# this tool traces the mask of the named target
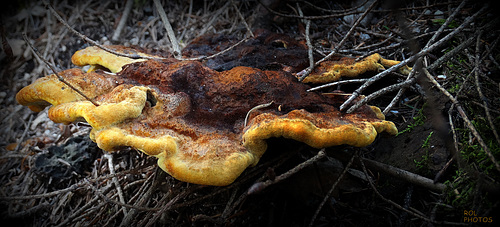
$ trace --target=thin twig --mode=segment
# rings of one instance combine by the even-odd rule
[[[242,193],[235,203],[233,203],[239,190],[239,187],[235,187],[235,188],[231,194],[231,195],[227,201],[226,207],[224,209],[220,217],[224,218],[228,217],[230,213],[234,210],[234,207],[240,204],[240,200],[242,201],[247,195],[246,193]]]
[[[0,200],[21,200],[32,199],[36,199],[54,196],[71,191],[80,189],[80,188],[87,183],[84,183],[80,182],[69,187],[51,192],[47,193],[30,195],[18,196],[12,196],[4,197],[0,197]]]
[[[33,215],[44,210],[50,210],[50,208],[52,205],[48,202],[44,202],[25,210],[23,210],[19,212],[11,214],[8,214],[9,218],[25,218]]]
[[[244,123],[244,127],[246,127],[248,120],[249,116],[252,112],[257,110],[260,109],[268,107],[273,104],[273,101],[271,101],[271,102],[263,104],[258,105],[250,109],[247,113],[245,117]]]
[[[181,57],[181,49],[172,27],[164,10],[159,0],[153,0],[157,10],[163,23],[170,41],[172,45],[174,53],[175,58],[180,59]]]
[[[179,193],[167,203],[161,207],[159,211],[158,210],[150,220],[149,218],[149,220],[145,226],[148,227],[148,226],[152,226],[156,223],[157,223],[158,218],[164,214],[169,210],[173,208],[173,206],[176,202],[182,198],[186,197],[188,195],[192,194],[193,191],[197,189],[192,187],[191,186],[190,190],[186,190],[182,192]]]
[[[448,111],[448,118],[450,126],[450,130],[452,133],[454,144],[454,151],[455,151],[452,155],[452,159],[455,159],[458,167],[460,169],[462,168],[460,160],[460,156],[458,153],[459,150],[458,143],[457,135],[453,121],[452,114],[452,110],[454,109],[454,105],[452,104]]]
[[[346,12],[342,10],[340,13],[328,15],[316,16],[304,16],[289,14],[281,13],[274,10],[270,8],[259,0],[258,2],[267,10],[272,13],[279,16],[283,17],[300,19],[317,20],[330,18],[337,17],[341,17],[354,14],[360,14],[364,12],[362,11],[348,11]],[[403,8],[399,8],[388,10],[374,10],[371,12],[382,13],[387,13],[391,12],[395,10],[399,11],[412,10],[431,8],[442,5],[448,5],[451,3],[449,2],[444,2],[440,3],[435,4],[416,7]],[[453,3],[458,3],[456,2],[450,2]]]
[[[86,205],[84,205],[74,212],[62,222],[57,225],[57,227],[64,226],[68,226],[68,223],[72,221],[73,220],[78,220],[75,218],[83,213],[87,213],[89,208],[95,204],[99,199],[99,197],[95,196],[97,197],[93,197],[92,200],[89,201],[84,204]],[[106,186],[103,191],[106,193],[113,187],[109,186]]]
[[[127,20],[133,5],[134,0],[127,0],[125,6],[124,10],[117,27],[112,36],[112,40],[117,41],[119,38],[122,31],[125,26]]]
[[[382,195],[379,192],[373,183],[368,173],[363,160],[362,158],[358,156],[358,159],[364,172],[366,177],[368,180],[370,186],[377,196],[384,201],[391,204],[401,210],[408,213],[409,214],[416,217],[428,222],[436,224],[442,224],[419,214],[410,210],[410,209],[405,208],[391,200],[386,198]],[[459,223],[459,224],[463,224],[462,223]],[[467,223],[463,223],[464,224],[466,224]]]
[[[184,40],[186,33],[190,28],[189,23],[190,25],[191,17],[193,16],[192,14],[193,4],[193,0],[189,0],[189,4],[188,13],[186,15],[186,19],[183,27],[183,31],[179,38],[179,40]]]
[[[492,131],[495,138],[498,144],[500,145],[500,138],[492,119],[492,117],[488,107],[488,102],[486,97],[483,93],[480,85],[479,78],[479,67],[482,59],[481,59],[479,51],[479,47],[481,42],[481,34],[479,34],[477,38],[476,44],[475,59],[475,66],[476,70],[474,72],[474,79],[476,89],[479,95],[480,100],[482,100],[484,108],[486,114],[486,118]],[[488,54],[488,52],[485,56],[485,58]]]
[[[102,45],[84,35],[77,31],[68,24],[57,12],[53,7],[44,0],[43,2],[59,21],[74,34],[81,38],[83,40],[108,52],[118,56],[126,57],[134,59],[141,59],[141,58],[146,59],[161,60],[166,58],[164,58],[155,56],[155,57],[143,55],[133,54],[129,54],[121,53]]]
[[[430,46],[441,34],[444,30],[444,29],[448,27],[449,23],[451,23],[456,15],[462,8],[465,5],[466,1],[467,0],[463,0],[459,6],[458,6],[441,26],[438,30],[428,41],[424,48],[424,49]]]
[[[360,8],[366,4],[369,0],[366,0],[360,4],[347,9],[335,10],[331,10],[322,8],[317,6],[313,4],[308,2],[309,1],[304,1],[302,2],[312,7],[321,11],[333,13],[342,13],[351,12],[356,10]],[[303,16],[302,14],[301,16]]]
[[[245,38],[241,40],[229,47],[224,50],[209,56],[201,56],[193,58],[184,58],[181,60],[191,61],[206,60],[214,58],[224,54],[231,50],[237,46],[245,42],[250,38],[246,37]]]
[[[319,213],[328,200],[338,184],[340,183],[344,176],[350,168],[354,160],[355,155],[352,155],[351,159],[349,161],[344,168],[344,169],[330,189],[324,197],[322,201],[316,210],[308,226],[310,227],[313,226],[314,222],[316,219]],[[358,152],[357,150],[356,153]]]
[[[403,45],[406,45],[409,41],[414,40],[418,40],[427,36],[435,34],[438,31],[433,31],[418,35],[415,36],[410,39],[412,40],[402,40],[393,36],[376,33],[357,26],[356,30],[359,30],[365,32],[363,33],[373,34],[373,35],[382,37],[386,40],[393,40],[396,42],[387,46],[383,46],[365,53],[362,55],[356,58],[356,62],[366,57],[376,53],[380,53],[397,48]],[[370,47],[371,46],[366,46],[358,49],[344,50],[340,52],[344,52],[349,53],[359,50],[368,49],[365,47]],[[455,29],[446,29],[443,31],[450,32],[454,30]],[[372,46],[376,46],[376,44],[373,44]],[[380,45],[382,43],[376,43]]]
[[[358,61],[368,56],[372,55],[376,53],[382,53],[382,52],[398,48],[405,43],[403,42],[398,42],[387,46],[383,46],[381,47],[368,52],[356,58],[355,61]],[[350,51],[348,50],[347,50],[345,51]]]
[[[133,172],[137,171],[137,169],[131,169],[129,170],[121,171],[121,172],[114,174],[110,174],[103,176],[102,176],[88,180],[89,179],[85,179],[66,188],[58,190],[52,192],[37,194],[30,195],[12,196],[4,197],[0,197],[0,200],[4,200],[8,201],[13,200],[17,200],[36,199],[50,197],[54,196],[71,191],[81,189],[90,182],[95,182],[106,179],[110,179],[116,176],[120,176]]]
[[[157,179],[157,175],[161,175],[162,170],[159,170],[159,166],[158,168],[157,166],[155,172],[148,177],[147,180],[145,180],[143,185],[142,185],[140,190],[138,190],[137,195],[141,195],[141,198],[137,200],[134,204],[134,206],[139,207],[141,207],[150,200],[153,193],[157,188],[158,185],[161,179]],[[139,211],[135,209],[131,209],[127,214],[127,215],[123,217],[121,221],[120,226],[131,226],[133,220],[136,216],[138,212]],[[133,200],[135,196],[129,200],[129,204]],[[149,184],[150,180],[154,180],[152,184]],[[147,188],[148,190],[144,192]],[[149,187],[148,189],[147,187],[148,185]]]
[[[82,92],[76,88],[68,82],[61,76],[57,73],[57,71],[46,59],[42,57],[38,51],[28,39],[27,35],[24,33],[23,32],[23,37],[27,44],[28,44],[35,55],[40,59],[50,68],[60,81],[66,85],[71,89],[76,92],[87,100],[91,102],[93,105],[98,106],[100,105],[94,101],[87,96]]]
[[[383,45],[392,39],[393,37],[391,36],[386,38],[380,42],[369,45],[364,46],[360,47],[355,47],[353,50],[359,51],[372,49],[373,48]],[[389,47],[392,45],[387,46]],[[358,59],[356,60],[361,60],[359,59]]]
[[[446,188],[445,184],[435,182],[431,179],[422,176],[396,167],[365,158],[361,157],[360,156],[360,160],[364,162],[368,167],[372,169],[389,175],[398,179],[403,180],[412,184],[440,193],[444,192]]]
[[[22,134],[20,138],[18,140],[15,149],[12,151],[15,153],[17,153],[24,139],[28,132],[33,119],[33,115],[30,115],[29,119],[27,124],[25,124],[25,129]],[[23,156],[24,158],[24,155]]]
[[[231,2],[229,1],[227,1],[225,5],[219,8],[216,12],[211,15],[211,18],[209,22],[205,24],[204,28],[199,31],[197,35],[200,36],[204,35],[217,19],[219,19],[219,15],[223,12],[229,7]]]
[[[500,110],[492,109],[487,106],[483,105],[483,104],[473,100],[471,100],[471,104],[472,103],[479,106],[483,108],[488,108],[489,111],[494,113],[496,114],[500,114]]]
[[[466,1],[464,0],[447,19],[429,40],[424,48],[424,49],[430,46],[445,29],[455,16],[465,4]],[[392,108],[399,100],[400,98],[404,93],[407,88],[408,87],[402,87],[398,92],[397,94],[390,103],[382,112],[383,114],[387,114]],[[408,80],[413,77],[417,71],[415,66],[408,76],[406,80]],[[422,61],[417,61],[420,62]]]
[[[423,213],[411,207],[407,209],[403,207],[391,200],[386,198],[382,195],[380,193],[376,188],[372,181],[372,179],[368,177],[368,173],[364,163],[367,159],[357,156],[359,157],[359,161],[364,172],[372,189],[378,197],[386,202],[391,204],[401,210],[408,213],[409,214],[428,222],[435,224],[446,225],[467,226],[469,225],[466,223],[455,222],[441,221],[436,221],[423,216]]]
[[[120,202],[125,203],[125,200],[123,194],[122,189],[119,182],[117,177],[115,176],[116,177],[112,177],[112,181],[117,191]],[[115,171],[113,161],[113,157],[111,154],[107,153],[105,153],[104,156],[108,161],[108,167],[110,174],[115,174]],[[122,211],[125,217],[127,215],[127,211],[124,207],[122,210]]]
[[[47,38],[47,42],[45,48],[45,49],[42,56],[46,59],[48,54],[49,49],[53,49],[51,48],[51,44],[53,40],[53,35],[51,31],[52,18],[51,15],[50,11],[47,11],[47,22],[45,23],[46,25]]]
[[[309,33],[311,21],[306,19],[305,19],[302,21],[306,24],[305,33],[306,44],[308,49],[309,68],[308,66],[307,71],[311,72],[314,68],[315,67],[313,53],[313,48]],[[303,16],[303,13],[298,3],[297,4],[297,8],[300,16]]]
[[[273,180],[268,180],[264,182],[258,182],[253,185],[248,189],[247,193],[249,194],[253,194],[259,192],[272,185],[290,177],[291,176],[301,170],[315,162],[326,156],[326,154],[322,148],[315,156],[309,159],[298,165],[286,172],[278,176]]]
[[[350,80],[345,80],[337,81],[330,83],[318,86],[307,90],[308,92],[315,91],[321,89],[338,85],[346,84],[351,83],[360,83],[365,82],[369,79],[352,79]]]
[[[351,113],[355,111],[355,110],[368,102],[389,92],[396,91],[394,90],[406,88],[408,87],[416,81],[415,77],[406,80],[400,83],[394,84],[390,86],[384,88],[365,97],[356,103],[346,111],[349,113]]]
[[[438,182],[449,167],[453,162],[454,161],[456,156],[454,154],[447,162],[438,172],[435,176],[434,178],[434,182]]]
[[[251,37],[254,37],[254,33],[252,31],[250,27],[246,21],[244,17],[241,13],[238,7],[233,0],[231,0],[231,3],[235,9],[235,10],[237,13],[239,17],[242,21],[242,22],[245,26],[245,29],[246,27],[248,33],[249,33]]]
[[[328,55],[318,61],[314,64],[316,66],[325,61],[329,59],[334,55],[337,54],[338,50],[342,47],[347,40],[354,31],[355,29],[366,16],[373,8],[379,0],[375,0],[364,12],[351,27],[350,29],[344,37],[335,47]],[[314,67],[309,67],[296,74],[296,75],[299,79],[297,80],[301,81],[305,78],[312,72],[313,68]]]
[[[129,54],[121,53],[100,44],[77,31],[70,26],[55,10],[52,6],[44,1],[45,4],[51,11],[59,21],[73,33],[85,41],[90,43],[108,52],[118,56],[126,57],[134,59],[138,59],[161,60],[167,59],[165,58],[156,56],[152,56],[133,54]],[[233,45],[222,51],[208,57],[202,56],[195,58],[182,58],[179,44],[178,43],[173,31],[170,26],[172,37],[170,35],[167,28],[167,34],[170,38],[174,37],[175,42],[171,40],[173,46],[174,52],[174,56],[179,59],[185,61],[204,60],[214,58],[225,53],[229,51],[235,47],[248,40],[248,37],[245,38]],[[218,17],[214,16],[212,20],[208,23],[211,24]],[[222,12],[222,8],[216,12],[216,16]],[[225,8],[228,6],[230,2],[228,2],[222,7]],[[160,7],[157,6],[157,8],[164,12],[160,4]],[[202,31],[200,35],[206,31]],[[175,53],[179,53],[176,57]],[[165,15],[166,20],[168,20]],[[168,27],[168,25],[164,26]]]
[[[406,212],[425,221],[431,222],[433,221],[429,219],[416,213],[409,210],[392,201],[392,200],[387,199],[379,193],[377,189],[373,183],[368,173],[363,160],[358,155],[358,159],[361,165],[363,171],[365,174],[367,180],[368,178],[368,181],[372,189],[377,195],[380,198],[385,201]]]
[[[385,115],[386,115],[399,100],[400,98],[404,93],[408,87],[406,86],[405,86],[401,88],[400,89],[397,94],[391,101],[387,107],[381,112]],[[409,75],[407,76],[406,81],[407,81],[414,77],[416,73],[416,67],[413,67]]]
[[[430,66],[426,67],[429,70],[433,70],[440,66],[451,57],[455,56],[464,49],[472,44],[477,36],[478,35],[474,35],[472,36],[464,42],[460,43],[458,46],[453,48],[454,49],[446,53],[438,59],[431,64]]]
[[[306,20],[306,29],[305,34],[306,38],[306,42],[308,49],[308,54],[309,64],[308,71],[312,71],[315,66],[314,62],[313,53],[313,46],[312,46],[309,34],[310,26],[311,21],[310,20]]]
[[[115,204],[123,207],[140,210],[143,211],[156,211],[160,210],[160,208],[156,208],[140,207],[131,205],[114,200],[103,194],[103,192],[96,187],[89,181],[86,182],[88,182],[87,184],[89,187],[91,189],[100,197],[106,201],[106,202]]]

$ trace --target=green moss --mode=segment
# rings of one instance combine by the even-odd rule
[[[496,167],[476,140],[471,134],[468,129],[460,129],[456,131],[461,132],[462,144],[462,148],[460,151],[462,158],[466,163],[476,165],[479,171],[485,174],[496,174],[497,180],[499,176],[496,171],[492,171]],[[500,155],[500,147],[496,141],[487,120],[481,117],[477,117],[477,118],[471,121],[474,126],[481,136],[485,143],[488,147],[493,156],[498,159]]]
[[[445,185],[447,185],[446,197],[447,203],[454,207],[458,209],[470,209],[470,205],[472,204],[472,198],[471,194],[472,190],[475,186],[475,182],[471,180],[466,171],[462,170],[457,170],[451,180],[444,182]]]
[[[448,203],[456,209],[470,209],[474,205],[474,197],[482,201],[475,201],[476,204],[481,203],[486,208],[492,206],[491,197],[485,193],[481,196],[477,198],[476,186],[478,182],[478,175],[487,176],[487,178],[496,181],[500,181],[500,176],[491,160],[468,128],[456,128],[456,132],[459,140],[459,151],[463,164],[460,169],[456,171],[452,179],[445,182],[448,187],[446,199]],[[471,122],[481,136],[483,140],[493,155],[498,161],[500,154],[500,147],[496,141],[496,139],[491,131],[491,128],[488,122],[483,116],[484,114],[482,109],[474,105],[463,105],[468,115],[474,117]]]
[[[414,162],[416,166],[423,174],[427,174],[429,173],[430,159],[429,153],[430,143],[430,139],[433,134],[433,132],[430,132],[430,133],[426,139],[424,140],[422,146],[421,144],[421,148],[425,149],[425,153],[421,158],[421,160],[414,160]]]
[[[454,20],[452,20],[448,25],[447,27],[450,28],[457,28],[459,26],[458,22],[457,22]],[[436,24],[443,25],[445,23],[446,19],[433,19],[432,22]]]
[[[414,128],[418,126],[422,126],[425,122],[426,118],[424,114],[423,113],[423,109],[424,108],[420,109],[417,115],[418,116],[413,117],[413,123],[409,124],[404,130],[398,132],[397,136],[403,133],[407,132],[411,132]]]

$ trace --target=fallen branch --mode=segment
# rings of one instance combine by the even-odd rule
[[[372,189],[379,198],[386,202],[391,204],[401,210],[411,215],[421,219],[427,222],[437,224],[449,224],[462,225],[466,226],[468,224],[466,223],[461,223],[441,222],[436,221],[428,218],[416,212],[412,211],[413,210],[411,207],[407,208],[405,208],[391,200],[386,198],[382,195],[380,193],[375,186],[372,181],[368,173],[364,163],[367,160],[358,156],[358,159],[364,172],[367,179]]]
[[[461,2],[461,3],[453,12],[441,26],[428,41],[424,49],[430,46],[448,26],[449,23],[453,20],[456,15],[461,9],[465,4],[465,0]],[[403,94],[406,91],[407,87],[402,87],[398,92],[391,102],[382,112],[384,115],[388,113],[393,106],[398,102],[400,98]],[[416,68],[415,66],[406,79],[407,81],[414,77],[415,74],[421,66],[422,61],[420,59],[417,63],[417,64],[421,64],[417,67]]]
[[[361,157],[360,156],[360,160],[364,162],[369,168],[374,170],[391,176],[418,186],[423,187],[436,192],[441,193],[446,189],[446,185],[439,183],[435,183],[433,180],[405,170],[389,165],[372,160]],[[348,161],[351,155],[345,152],[337,152],[332,155],[333,157],[343,161]]]
[[[419,52],[411,57],[406,59],[384,71],[374,76],[367,81],[357,89],[353,93],[340,107],[341,112],[342,111],[349,107],[354,100],[356,98],[369,86],[389,74],[408,64],[429,53],[453,37],[464,29],[468,25],[479,15],[489,8],[487,4],[478,11],[473,15],[469,17],[457,28],[452,32],[447,35],[438,41],[428,47],[423,49]],[[349,110],[353,111],[352,109]]]
[[[365,97],[355,104],[350,108],[346,111],[349,113],[354,112],[356,109],[370,101],[387,93],[394,91],[398,89],[404,89],[408,87],[412,84],[415,83],[416,79],[415,77],[412,77],[400,83],[394,84],[390,86],[384,88]]]
[[[391,101],[389,104],[382,112],[385,115],[390,111],[395,104],[399,101],[401,97],[404,93],[408,87],[409,86],[405,86],[400,88],[397,94]],[[411,79],[415,79],[415,75],[417,70],[416,71],[415,66],[407,77],[406,80],[407,81]]]
[[[253,185],[248,189],[247,193],[250,194],[254,194],[259,192],[263,190],[271,185],[275,184],[283,180],[288,178],[299,171],[326,156],[324,149],[322,149],[313,157],[298,165],[286,172],[278,176],[273,180],[268,180],[264,182],[258,182]]]
[[[428,71],[426,68],[423,68],[423,72],[427,77],[444,95],[448,97],[459,113],[469,129],[477,140],[484,151],[490,159],[495,166],[498,172],[499,171],[500,173],[500,165],[496,160],[496,159],[491,152],[488,146],[487,146],[482,138],[472,123],[469,119],[458,101],[445,89],[440,85]]]

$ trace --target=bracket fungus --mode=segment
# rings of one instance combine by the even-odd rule
[[[273,137],[284,137],[302,142],[316,148],[321,148],[345,144],[360,147],[371,144],[378,133],[397,134],[397,129],[392,122],[386,121],[378,108],[365,105],[349,115],[338,110],[339,100],[317,92],[307,92],[309,85],[300,82],[287,70],[265,70],[244,66],[237,66],[219,71],[212,69],[197,61],[180,61],[173,58],[166,58],[149,60],[128,58],[114,55],[95,47],[89,47],[75,53],[72,59],[77,66],[92,65],[92,70],[83,73],[80,69],[70,69],[60,72],[61,76],[99,104],[95,105],[76,94],[53,75],[41,78],[19,91],[16,98],[20,104],[29,106],[33,111],[39,111],[50,105],[49,118],[55,122],[68,123],[85,120],[92,128],[90,137],[102,150],[113,151],[125,147],[131,147],[157,158],[159,167],[178,180],[205,185],[229,185],[248,167],[256,165],[267,148],[266,139]],[[130,48],[110,46],[118,51],[140,53]],[[272,102],[263,108],[253,107]],[[248,113],[248,123],[244,120]]]
[[[386,67],[391,67],[401,62],[398,61],[383,59],[377,52],[364,58],[357,62],[356,62],[354,58],[348,57],[344,57],[334,60],[325,61],[319,64],[303,81],[305,83],[326,83],[339,80],[343,77],[356,77],[366,72],[373,71],[385,70]],[[407,66],[404,66],[398,69],[399,72],[406,75],[410,73],[411,68]]]

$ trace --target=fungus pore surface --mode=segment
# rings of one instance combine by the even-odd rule
[[[310,86],[300,82],[291,74],[307,67],[305,46],[285,36],[264,32],[257,32],[257,37],[232,51],[227,55],[204,62],[194,61],[181,61],[171,58],[151,60],[126,58],[109,53],[96,47],[90,47],[76,52],[71,59],[77,66],[92,65],[91,70],[84,72],[80,69],[69,69],[59,73],[63,78],[96,102],[97,107],[69,88],[54,75],[43,77],[19,91],[16,98],[20,104],[29,106],[33,111],[40,111],[50,105],[49,116],[51,120],[67,124],[77,121],[87,121],[92,127],[90,137],[102,150],[113,151],[126,147],[131,147],[158,159],[158,166],[178,180],[199,184],[220,186],[232,183],[247,167],[256,165],[267,148],[266,139],[273,137],[283,137],[299,141],[316,148],[321,148],[345,144],[360,147],[370,145],[378,133],[397,134],[397,129],[392,122],[386,121],[378,108],[365,105],[352,114],[341,113],[338,109],[340,100],[314,92],[305,92]],[[214,36],[206,36],[195,41],[183,50],[186,57],[208,55],[223,44],[214,41]],[[385,60],[378,56],[357,63],[344,61],[344,70],[359,70],[358,74],[368,70],[378,70]],[[332,73],[331,69],[339,71],[337,63],[330,61],[316,69],[316,75]],[[117,46],[109,46],[119,52],[146,55],[141,50]],[[265,64],[249,67],[251,61],[260,62],[260,58]],[[330,75],[330,79],[317,79],[324,81],[342,77]],[[266,103],[272,103],[262,108],[253,108]],[[279,56],[272,61],[270,55]],[[349,76],[355,76],[356,72],[350,72]]]

